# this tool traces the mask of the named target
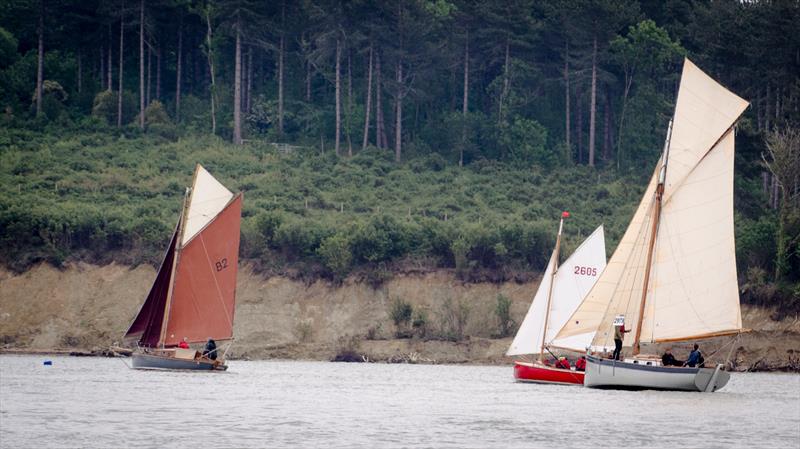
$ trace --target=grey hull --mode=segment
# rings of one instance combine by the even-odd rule
[[[227,370],[227,365],[223,364],[218,364],[202,360],[195,360],[179,359],[174,357],[164,356],[134,352],[132,355],[132,368],[137,369],[183,370],[212,371],[223,371]]]
[[[702,391],[713,392],[725,386],[731,376],[726,372],[719,368],[665,367],[610,360],[587,356],[587,364],[584,385],[591,388],[624,389],[635,390],[652,389],[659,390]]]

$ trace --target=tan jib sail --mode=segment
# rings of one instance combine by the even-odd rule
[[[592,346],[611,346],[613,342],[613,321],[616,315],[624,315],[627,329],[636,329],[642,301],[653,220],[657,222],[642,322],[641,341],[657,342],[698,338],[735,333],[741,331],[741,316],[736,277],[733,211],[734,124],[748,103],[727,90],[686,60],[684,66],[666,158],[666,169],[660,215],[655,216],[656,190],[664,157],[653,175],[642,200],[621,242],[593,290],[560,332],[558,338],[568,337],[592,328],[598,330]],[[624,344],[631,347],[635,335],[626,333]]]
[[[178,226],[161,266],[150,295],[125,336],[126,341],[135,340],[140,346],[174,346],[184,339],[190,342],[204,342],[209,338],[223,340],[232,338],[234,314],[242,200],[242,194],[234,195],[207,172],[202,166],[198,165]]]

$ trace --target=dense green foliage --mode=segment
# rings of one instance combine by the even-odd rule
[[[797,1],[581,0],[534,1],[404,0],[396,2],[320,0],[261,2],[242,0],[150,0],[140,1],[0,0],[0,255],[2,263],[19,270],[40,259],[58,264],[68,258],[156,263],[175,221],[194,164],[200,162],[229,187],[245,191],[242,255],[267,270],[339,280],[356,270],[377,284],[402,267],[450,267],[466,278],[504,279],[542,268],[551,251],[558,212],[571,210],[566,252],[600,223],[605,223],[610,250],[622,234],[660,151],[684,55],[752,104],[737,127],[736,194],[737,259],[746,300],[800,306],[800,224],[797,190],[764,166],[765,134],[774,129],[797,128],[800,118],[800,6]],[[43,39],[41,104],[37,106],[38,39]],[[235,134],[239,110],[245,145],[227,144]]]

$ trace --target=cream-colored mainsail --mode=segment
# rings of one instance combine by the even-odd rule
[[[554,341],[555,335],[564,323],[572,314],[592,287],[605,267],[606,261],[603,226],[599,226],[558,269],[555,276],[552,275],[556,254],[554,250],[533,301],[507,353],[508,356],[540,353],[543,345],[547,346],[551,344],[581,352],[591,343],[594,332],[571,338],[566,341]],[[546,336],[544,330],[547,309],[547,295],[551,290],[551,296],[549,316]]]
[[[235,195],[225,187],[200,165],[198,163],[192,190],[189,197],[189,203],[186,212],[186,222],[181,245],[185,245],[215,217],[219,214]]]
[[[658,219],[642,322],[640,341],[652,342],[682,340],[735,333],[741,331],[741,317],[736,277],[733,213],[734,124],[748,103],[727,90],[686,60],[684,66],[668,147],[623,238],[593,290],[556,337],[563,338],[593,329],[598,330],[592,346],[612,346],[613,320],[619,314],[625,315],[626,329],[637,329],[653,219]],[[667,161],[660,215],[654,217],[659,176],[666,155]],[[624,346],[632,346],[635,338],[633,331],[625,337]]]

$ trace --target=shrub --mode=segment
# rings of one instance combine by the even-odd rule
[[[449,297],[442,301],[438,312],[439,330],[439,337],[451,341],[460,341],[464,339],[464,333],[470,311],[468,305],[462,301],[456,301]]]
[[[495,309],[495,314],[498,320],[498,334],[501,338],[509,335],[514,323],[510,316],[511,302],[510,298],[498,293]]]
[[[350,269],[352,260],[352,255],[350,251],[350,245],[347,237],[342,234],[337,233],[324,239],[317,251],[324,265],[333,274],[336,279],[341,279],[346,276]]]
[[[411,304],[396,297],[391,306],[390,317],[397,328],[396,336],[399,338],[407,337],[407,327],[412,318],[413,308]]]
[[[427,328],[428,322],[427,312],[422,309],[417,309],[414,313],[412,320],[412,327],[415,335],[421,338],[425,338],[427,336],[428,330]]]
[[[172,123],[162,103],[157,100],[153,100],[146,108],[144,112],[145,118],[145,125],[148,127],[152,125],[171,125]]]

